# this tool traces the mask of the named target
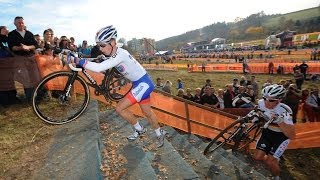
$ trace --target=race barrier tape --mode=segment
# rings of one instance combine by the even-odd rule
[[[243,65],[240,63],[233,63],[231,64],[207,64],[205,67],[205,72],[239,72],[239,73],[243,72]],[[261,73],[268,73],[268,63],[248,63],[249,69],[250,69],[250,73],[256,74]],[[279,64],[283,67],[283,73],[286,74],[293,74],[293,67],[296,65],[301,65],[297,63],[275,63],[274,62],[274,66],[273,70],[275,74]],[[320,62],[307,62],[308,66],[307,74],[320,74]],[[201,72],[202,70],[202,66],[197,65],[193,65],[190,69],[189,67],[189,72]]]

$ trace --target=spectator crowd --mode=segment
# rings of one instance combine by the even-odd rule
[[[197,86],[193,91],[191,88],[185,87],[185,85],[181,79],[177,79],[177,94],[172,94],[172,83],[167,79],[164,85],[162,82],[162,78],[157,77],[156,84],[156,89],[184,99],[196,103],[215,109],[219,109],[223,111],[233,109],[233,112],[245,108],[253,108],[256,104],[259,94],[264,87],[275,84],[270,78],[260,86],[259,86],[255,76],[251,75],[249,80],[245,76],[241,76],[240,79],[234,78],[231,83],[227,83],[223,89],[217,89],[213,86],[213,82],[209,79],[206,80],[201,88]],[[307,69],[307,65],[304,61],[297,69],[293,68],[294,73],[293,80],[290,79],[286,80],[281,80],[276,83],[284,86],[287,90],[285,97],[281,100],[293,110],[293,119],[294,123],[299,122],[320,122],[320,104],[319,89],[316,85],[311,88],[301,88],[305,79],[313,81],[312,79],[307,79],[303,72]]]
[[[16,57],[23,58],[34,58],[34,55],[39,54],[51,56],[56,52],[62,49],[68,49],[72,51],[77,52],[80,57],[88,58],[92,58],[96,57],[101,54],[99,47],[95,46],[93,48],[89,47],[87,41],[83,40],[81,45],[77,46],[75,43],[75,37],[68,37],[64,35],[60,37],[54,36],[54,30],[50,28],[44,30],[42,36],[38,34],[34,34],[28,30],[23,17],[18,16],[14,18],[15,29],[11,31],[5,26],[0,26],[0,60],[4,58]],[[0,91],[0,105],[7,105],[15,103],[21,100],[17,96],[17,90],[10,90],[8,91]],[[30,103],[33,90],[33,88],[24,88],[24,92],[26,101]],[[28,71],[37,71],[34,69],[28,69]]]

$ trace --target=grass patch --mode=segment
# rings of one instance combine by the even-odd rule
[[[2,177],[21,178],[25,179],[31,176],[36,167],[39,167],[45,157],[47,147],[50,142],[51,138],[53,134],[53,126],[48,125],[44,123],[34,114],[32,109],[30,105],[22,104],[18,104],[6,108],[0,107],[0,175],[0,179]]]

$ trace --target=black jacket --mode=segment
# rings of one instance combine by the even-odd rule
[[[21,43],[29,46],[32,45],[34,45],[37,50],[38,46],[37,42],[34,37],[34,36],[30,31],[26,31],[25,35],[23,38],[17,30],[12,30],[8,35],[8,44],[10,49],[14,54],[22,56],[29,56],[35,54],[35,51],[12,51],[12,47],[15,46],[20,46],[21,44]]]

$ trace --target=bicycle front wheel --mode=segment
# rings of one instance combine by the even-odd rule
[[[108,76],[107,77],[106,85],[107,91],[106,93],[108,98],[113,101],[118,101],[125,97],[131,90],[133,85],[132,85],[131,81],[126,78],[121,74],[114,68],[112,68]]]
[[[230,146],[233,150],[234,148],[235,143],[233,139],[237,134],[240,130],[241,123],[242,125],[244,121],[244,119],[238,119],[232,123],[219,133],[207,146],[204,151],[204,154],[207,155],[212,153],[217,149],[220,147],[225,146]]]
[[[37,116],[47,123],[54,124],[64,124],[72,121],[79,117],[84,111],[87,107],[89,102],[89,89],[87,84],[85,80],[80,76],[76,76],[74,83],[71,84],[70,82],[74,74],[73,72],[63,71],[59,71],[48,75],[38,84],[34,91],[33,96],[32,103],[32,107]]]

